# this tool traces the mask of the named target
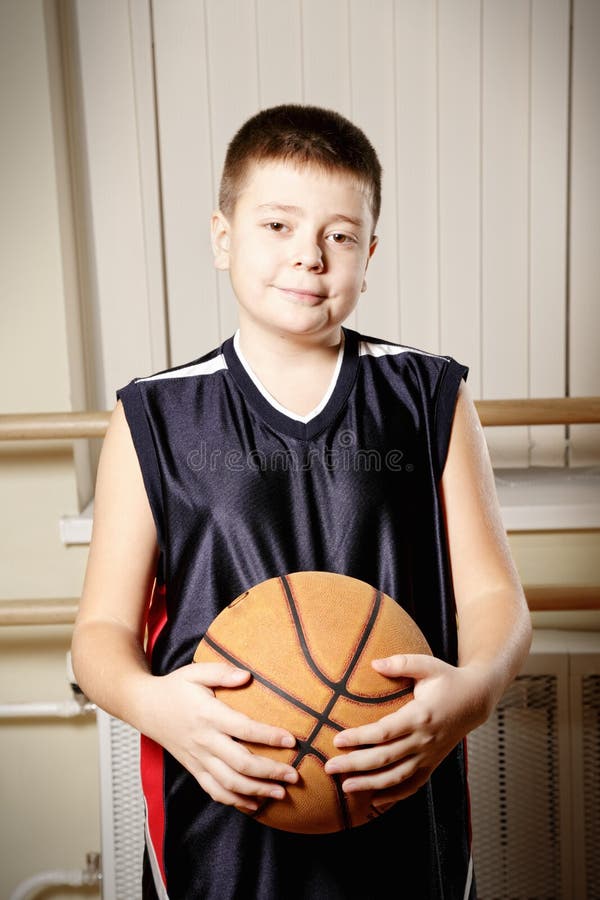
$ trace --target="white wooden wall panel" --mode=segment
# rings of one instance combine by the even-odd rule
[[[383,170],[382,208],[377,229],[379,244],[367,272],[367,291],[361,295],[356,312],[355,323],[361,333],[369,335],[385,335],[390,341],[400,340],[400,327],[398,297],[397,219],[395,199],[396,193],[396,123],[393,85],[395,80],[394,0],[378,0],[378,15],[373,15],[372,5],[360,0],[351,0],[350,11],[351,117],[365,132],[378,153]]]
[[[100,406],[111,410],[115,402],[115,390],[133,377],[161,367],[166,362],[158,197],[158,169],[155,144],[141,146],[154,121],[150,43],[149,12],[146,2],[110,0],[101,5],[77,1],[72,8],[74,69],[77,73],[77,147],[82,160],[82,196],[78,198],[89,237],[87,268],[89,279],[84,300],[93,329],[96,374],[95,395]]]
[[[569,43],[569,0],[532,0],[531,61],[530,171],[529,272],[529,374],[528,395],[536,397],[558,397],[566,395],[566,283],[567,237],[568,129]],[[564,440],[565,428],[560,426],[530,428],[531,453],[530,462],[536,465],[563,465],[565,460]]]
[[[481,320],[481,8],[480,0],[440,0],[438,28],[438,98],[439,208],[440,326],[440,344],[442,351],[469,365],[469,386],[475,396],[482,395]]]
[[[258,61],[258,50],[256,40],[256,4],[247,0],[205,0],[210,93],[210,116],[209,125],[214,163],[213,195],[216,201],[220,176],[228,143],[243,122],[259,108]],[[231,334],[237,327],[238,321],[236,304],[227,273],[219,272],[218,278],[220,321],[223,337]],[[172,15],[171,5],[164,0]]]
[[[257,0],[257,35],[259,91],[259,106],[265,108],[291,102],[289,98],[296,98],[296,102],[301,102],[303,95],[303,64],[301,0],[290,0],[286,3],[276,0]]]
[[[121,149],[121,174],[96,166],[94,203],[99,211],[106,202],[95,185],[115,185],[127,209],[113,237],[129,222],[124,247],[140,231],[142,252],[157,254],[146,239],[143,179],[141,213],[134,197],[144,161],[131,161],[131,145],[153,153],[151,128],[132,129],[139,103],[147,107],[151,89],[142,90],[145,31],[143,9],[153,16],[157,138],[160,154],[163,242],[169,322],[168,339],[169,363],[177,364],[207,351],[237,327],[237,313],[227,274],[213,271],[208,229],[227,143],[244,120],[260,108],[283,102],[307,102],[336,108],[363,127],[378,150],[384,169],[384,202],[378,231],[381,238],[356,315],[349,323],[363,331],[451,355],[471,366],[470,384],[475,397],[513,397],[563,394],[567,369],[570,393],[600,393],[598,273],[598,208],[600,5],[597,0],[572,0],[575,10],[571,166],[571,243],[567,243],[569,19],[570,0],[380,0],[375,4],[350,0],[130,0],[130,24],[126,26],[123,5],[112,1],[101,6],[81,4],[87,24],[81,39],[90,73],[111,65],[115,113],[105,117],[105,94],[86,75],[91,104],[97,104],[91,158],[102,163],[106,128]],[[495,464],[560,463],[564,452],[563,431],[559,428],[530,431],[522,428],[487,431]],[[142,301],[113,319],[137,337],[140,321],[152,323]],[[130,274],[120,282],[120,296],[151,289],[136,277],[136,254],[129,254]],[[570,254],[570,336],[567,340],[566,282],[567,250]],[[102,301],[111,305],[111,284],[103,270],[98,276]],[[578,429],[573,429],[575,460],[581,447]]]
[[[348,0],[330,0],[326,3],[321,0],[302,0],[303,70],[303,102],[332,108],[347,116],[351,116],[352,79],[350,53],[350,21]],[[356,311],[347,318],[348,327],[356,328]]]
[[[528,284],[529,206],[528,200],[530,87],[530,5],[519,0],[483,0],[482,139],[482,327],[483,395],[487,398],[512,398],[528,396]],[[487,438],[495,460],[502,465],[528,465],[526,429],[494,429]]]
[[[572,141],[571,148],[572,166],[571,189],[570,265],[569,391],[572,396],[600,394],[600,3],[596,0],[574,0],[572,119]],[[571,460],[579,465],[599,460],[600,426],[578,426],[571,429]]]
[[[303,102],[333,108],[345,115],[350,116],[351,97],[349,20],[347,0],[302,0],[303,69]]]
[[[217,281],[210,244],[209,217],[215,203],[214,184],[216,179],[211,128],[207,40],[203,5],[193,0],[178,0],[177,5],[161,0],[153,3],[154,45],[161,173],[165,265],[168,306],[170,364],[176,364],[197,357],[219,343],[222,332],[219,311]]]
[[[400,269],[399,294],[401,334],[404,342],[434,352],[440,352],[439,336],[438,206],[436,42],[436,5],[434,0],[399,0],[396,4],[396,95],[398,128],[397,159],[397,212],[399,225],[397,250]]]

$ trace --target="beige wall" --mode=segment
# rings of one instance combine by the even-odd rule
[[[56,47],[48,47],[43,3],[39,0],[4,0],[0,5],[0,114],[3,127],[0,178],[2,213],[0,225],[0,411],[9,412],[70,410],[81,385],[75,383],[72,344],[73,236],[65,230],[64,135],[58,134],[49,73]],[[5,898],[21,879],[46,868],[82,868],[86,850],[100,850],[98,805],[96,734],[94,721],[28,722],[0,721],[0,823],[0,896]],[[58,517],[79,512],[81,506],[71,448],[66,444],[0,445],[0,568],[2,598],[77,596],[80,592],[88,548],[65,548],[59,540]],[[5,628],[0,630],[0,703],[68,698],[70,694],[65,673],[65,654],[69,646],[70,628],[53,626],[46,628]],[[600,583],[600,532],[511,534],[512,545],[519,570],[525,582]],[[599,615],[535,615],[536,624],[600,628]],[[73,899],[90,893],[54,891],[44,896]]]
[[[0,119],[2,126],[0,173],[0,411],[5,412],[59,411],[72,409],[65,299],[67,271],[63,265],[57,156],[55,152],[43,4],[34,0],[0,2]],[[86,850],[99,850],[99,827],[95,722],[45,721],[41,723],[0,720],[0,897],[6,898],[19,881],[45,868],[82,869]],[[23,598],[77,596],[81,588],[87,548],[64,548],[59,539],[59,516],[80,511],[71,447],[67,444],[21,445],[0,445],[0,581],[2,598]],[[44,629],[0,628],[0,703],[69,699],[65,660],[71,631],[63,626]],[[58,891],[45,896],[74,898],[77,894]]]

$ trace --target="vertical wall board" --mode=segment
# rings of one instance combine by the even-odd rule
[[[162,249],[163,242],[159,156],[157,146],[156,102],[153,73],[154,61],[152,42],[152,18],[149,0],[129,0],[131,27],[131,51],[136,110],[136,123],[139,151],[139,176],[142,199],[142,224],[144,235],[146,286],[152,361],[152,369],[156,371],[166,367],[169,361],[167,330],[167,308]]]
[[[153,109],[144,109],[144,98],[137,95],[132,60],[131,22],[128,5],[111,0],[102,6],[78,1],[74,7],[73,36],[76,47],[79,98],[81,157],[83,161],[81,202],[84,212],[88,256],[90,323],[94,329],[96,397],[102,408],[113,408],[115,401],[115,390],[135,376],[151,371],[154,365],[147,279],[143,185],[140,176],[141,165],[138,120],[141,115],[153,115]]]
[[[600,395],[600,3],[596,0],[574,0],[572,100],[570,247],[570,270],[569,391],[572,396]],[[571,427],[571,461],[577,465],[598,463],[600,456],[600,426],[587,425]]]
[[[484,0],[483,9],[482,138],[483,145],[482,194],[482,322],[483,398],[514,398],[527,396],[528,387],[529,181],[530,73],[530,5],[519,0]],[[487,435],[493,460],[496,465],[528,465],[527,429],[502,428],[493,430]]]
[[[216,198],[223,164],[228,144],[235,133],[246,119],[259,110],[258,64],[256,34],[256,4],[247,0],[220,0],[216,2],[205,0],[207,49],[209,66],[209,120],[212,139],[213,169],[213,191]],[[237,327],[238,321],[236,300],[232,290],[227,272],[220,272],[218,277],[221,338],[228,337]]]
[[[350,17],[352,106],[351,119],[362,128],[376,150],[383,170],[382,181],[382,208],[376,232],[380,240],[367,272],[367,291],[361,295],[356,314],[357,327],[364,334],[396,341],[400,340],[398,290],[397,222],[395,205],[396,181],[395,63],[394,56],[394,0],[379,0],[378,15],[374,16],[372,7],[361,0],[351,0]]]
[[[349,13],[347,0],[328,0],[327,4],[319,0],[302,0],[303,93],[304,102],[334,109],[345,115],[350,115],[352,88],[350,80],[349,37]]]
[[[203,6],[193,0],[182,0],[176,4],[163,0],[153,0],[154,44],[156,75],[157,113],[161,166],[165,264],[168,301],[171,365],[177,365],[202,355],[216,345],[221,337],[216,282],[209,236],[209,218],[215,202],[206,37]]]
[[[265,108],[284,103],[302,103],[302,35],[301,4],[300,0],[291,0],[287,3],[283,3],[279,0],[257,0],[257,27],[256,31],[259,85],[258,90],[259,107]]]
[[[439,0],[438,44],[439,204],[439,249],[441,320],[441,352],[452,356],[469,366],[469,386],[474,397],[481,397],[480,299],[481,295],[481,191],[481,142],[480,137],[481,75],[481,0]]]
[[[531,94],[530,201],[530,262],[529,397],[564,396],[566,388],[566,304],[568,137],[569,33],[569,0],[532,0]],[[565,457],[565,428],[561,426],[530,427],[531,454],[530,462],[535,465],[563,465]]]
[[[436,7],[434,0],[400,0],[396,4],[396,88],[398,135],[397,180],[398,247],[400,270],[400,323],[403,342],[431,352],[439,352],[438,213]]]
[[[333,109],[348,117],[352,116],[352,75],[350,61],[350,25],[348,0],[330,0],[326,4],[320,0],[302,0],[303,92],[305,102]],[[356,328],[356,310],[346,320],[347,327]]]

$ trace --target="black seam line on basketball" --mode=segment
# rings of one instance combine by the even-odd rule
[[[214,650],[234,665],[239,666],[249,671],[253,677],[271,691],[293,706],[310,715],[317,723],[310,737],[314,737],[324,725],[338,732],[345,730],[347,726],[341,724],[330,718],[328,714],[339,698],[340,694],[333,694],[323,711],[319,712],[285,691],[245,664],[243,660],[235,656],[224,648],[207,633],[204,637],[205,642]],[[410,693],[410,687],[393,695],[388,695],[377,702],[383,702]],[[367,702],[368,698],[363,701]]]
[[[348,805],[348,798],[343,790],[341,776],[339,775],[332,775],[335,786],[341,812],[344,829],[348,830],[352,828],[352,823]]]
[[[361,654],[368,639],[371,629],[380,609],[382,597],[381,591],[376,591],[375,599],[368,621],[357,649],[343,677],[337,681],[328,678],[315,662],[308,647],[295,601],[287,577],[283,574],[280,578],[292,616],[302,651],[306,661],[315,674],[329,687],[336,692],[336,696],[368,705],[377,705],[399,699],[412,691],[411,686],[396,692],[377,697],[371,697],[353,693],[347,690],[346,684]]]
[[[294,706],[307,713],[314,718],[320,718],[320,713],[292,695],[288,693],[244,663],[244,661],[235,656],[224,648],[207,633],[204,635],[204,639],[209,646],[230,662],[235,665],[249,671],[254,679],[258,681],[274,693],[278,695]]]

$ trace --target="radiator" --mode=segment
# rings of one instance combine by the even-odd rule
[[[600,900],[600,864],[598,858],[600,838],[600,634],[583,632],[537,631],[531,653],[518,679],[509,687],[490,719],[467,738],[475,875],[479,900]]]
[[[521,674],[506,692],[489,721],[468,736],[468,776],[471,799],[474,867],[479,900],[600,900],[600,668],[600,633],[538,630],[535,635],[532,650]],[[143,846],[143,804],[138,773],[139,735],[124,723],[99,711],[102,865],[102,900],[141,900],[141,877]]]

